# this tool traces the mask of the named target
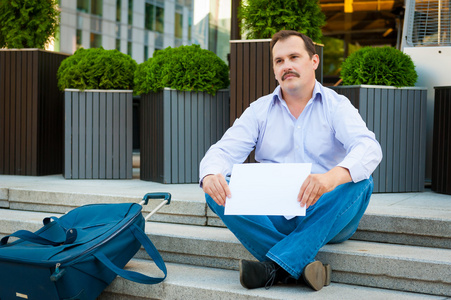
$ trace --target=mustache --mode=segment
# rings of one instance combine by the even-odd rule
[[[295,71],[287,71],[286,74],[285,72],[281,78],[283,82],[284,81],[286,77],[286,76],[291,74],[297,76],[295,77],[300,77],[300,74]]]

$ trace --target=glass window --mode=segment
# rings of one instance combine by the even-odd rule
[[[132,43],[130,42],[128,42],[127,47],[127,54],[131,56],[132,54]]]
[[[151,4],[147,3],[145,5],[145,29],[154,31],[155,10],[155,6]]]
[[[183,32],[183,18],[182,14],[176,12],[175,15],[175,37],[178,38],[182,38]]]
[[[121,40],[120,39],[116,39],[116,48],[119,52],[120,50],[121,44]]]
[[[78,49],[82,47],[82,30],[78,29],[76,31],[76,48]]]
[[[144,61],[147,61],[149,57],[149,53],[147,52],[149,52],[149,48],[148,46],[144,46]]]
[[[121,13],[122,1],[120,0],[116,0],[116,20],[117,22],[121,22]]]
[[[77,10],[81,12],[88,13],[89,13],[89,1],[91,0],[77,0]]]
[[[103,0],[91,0],[91,14],[99,16],[102,16],[103,10]]]
[[[162,33],[164,33],[164,8],[160,7],[156,7],[156,20],[155,31]]]
[[[90,48],[98,48],[102,47],[102,36],[99,34],[91,33],[90,38]]]
[[[133,24],[133,0],[129,0],[128,11],[128,24],[131,25]]]

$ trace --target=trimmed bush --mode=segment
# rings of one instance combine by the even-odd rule
[[[399,87],[404,86],[414,86],[418,78],[413,61],[408,55],[395,48],[389,47],[363,47],[349,56],[342,64],[341,71],[341,77],[343,81],[343,85],[360,85],[364,84],[371,85],[382,85]]]
[[[87,89],[112,89],[133,90],[133,77],[137,64],[130,56],[115,50],[106,50],[102,48],[94,48],[86,49],[80,48],[71,56],[65,59],[61,64],[58,70],[57,76],[58,80],[58,87],[62,90],[69,88],[84,90]]]
[[[158,91],[166,87],[172,88],[182,91],[204,91],[215,96],[216,91],[228,87],[229,83],[228,67],[218,56],[209,50],[201,49],[199,45],[192,45],[173,48],[169,47],[165,49],[155,51],[152,58],[138,65],[136,70],[134,79],[135,87],[135,93],[139,95]]]
[[[44,49],[45,44],[49,42],[56,32],[59,21],[58,17],[59,13],[56,0],[0,0],[0,48],[37,48]]]
[[[281,30],[294,30],[305,34],[317,43],[321,42],[322,33],[321,28],[325,23],[325,16],[321,10],[318,0],[250,0],[243,1],[239,11],[239,16],[243,21],[241,28],[242,32],[247,34],[247,39],[258,39],[271,38],[273,34]]]

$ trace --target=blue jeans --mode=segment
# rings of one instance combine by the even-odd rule
[[[371,178],[357,183],[350,182],[339,186],[332,191],[323,195],[316,204],[306,209],[306,216],[301,216],[288,220],[283,216],[262,216],[248,215],[244,216],[230,215],[224,215],[224,207],[219,205],[206,193],[206,199],[208,206],[215,212],[249,252],[260,261],[272,260],[297,279],[300,277],[305,266],[313,261],[321,247],[328,243],[339,243],[348,239],[354,234],[363,215],[368,205],[373,188],[373,182]]]

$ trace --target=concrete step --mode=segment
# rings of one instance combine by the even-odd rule
[[[318,254],[317,258],[325,263],[330,263],[333,269],[332,281],[335,282],[382,288],[451,297],[451,250],[427,247],[409,246],[360,241],[348,241],[341,244],[323,246]],[[252,259],[252,257],[227,228],[148,222],[146,226],[146,232],[162,255],[165,261],[176,263],[233,270],[238,270],[238,259]],[[34,231],[41,227],[41,220],[49,214],[43,213],[0,209],[0,227],[2,235],[8,234],[18,229],[24,229]],[[147,259],[146,253],[142,249],[135,258]]]
[[[443,297],[382,289],[342,284],[334,282],[316,293],[304,285],[276,285],[267,290],[263,288],[248,290],[242,287],[239,282],[239,271],[167,263],[168,275],[166,280],[159,284],[153,285],[145,285],[131,282],[119,277],[115,279],[112,283],[101,295],[98,299],[104,300],[161,299],[171,300],[176,299],[232,299],[239,300],[300,299],[306,297],[313,300],[318,299],[343,299],[350,300],[373,299],[399,300],[444,299]],[[151,267],[149,261],[134,259],[125,267],[131,270],[138,271],[150,276],[159,276],[162,274],[155,267]]]
[[[8,188],[0,188],[0,207],[18,210],[47,212],[52,213],[64,213],[78,206],[93,203],[107,203],[138,202],[147,192],[171,192],[173,196],[171,205],[163,207],[151,220],[158,222],[225,227],[222,221],[207,208],[202,191],[197,185],[167,185],[131,180],[119,188],[111,185],[111,181],[70,181],[53,180],[51,186],[33,185],[12,185]],[[451,249],[451,197],[430,192],[423,193],[391,194],[374,194],[367,210],[360,223],[359,228],[353,239],[369,241]],[[143,210],[148,213],[161,201],[152,199]]]

